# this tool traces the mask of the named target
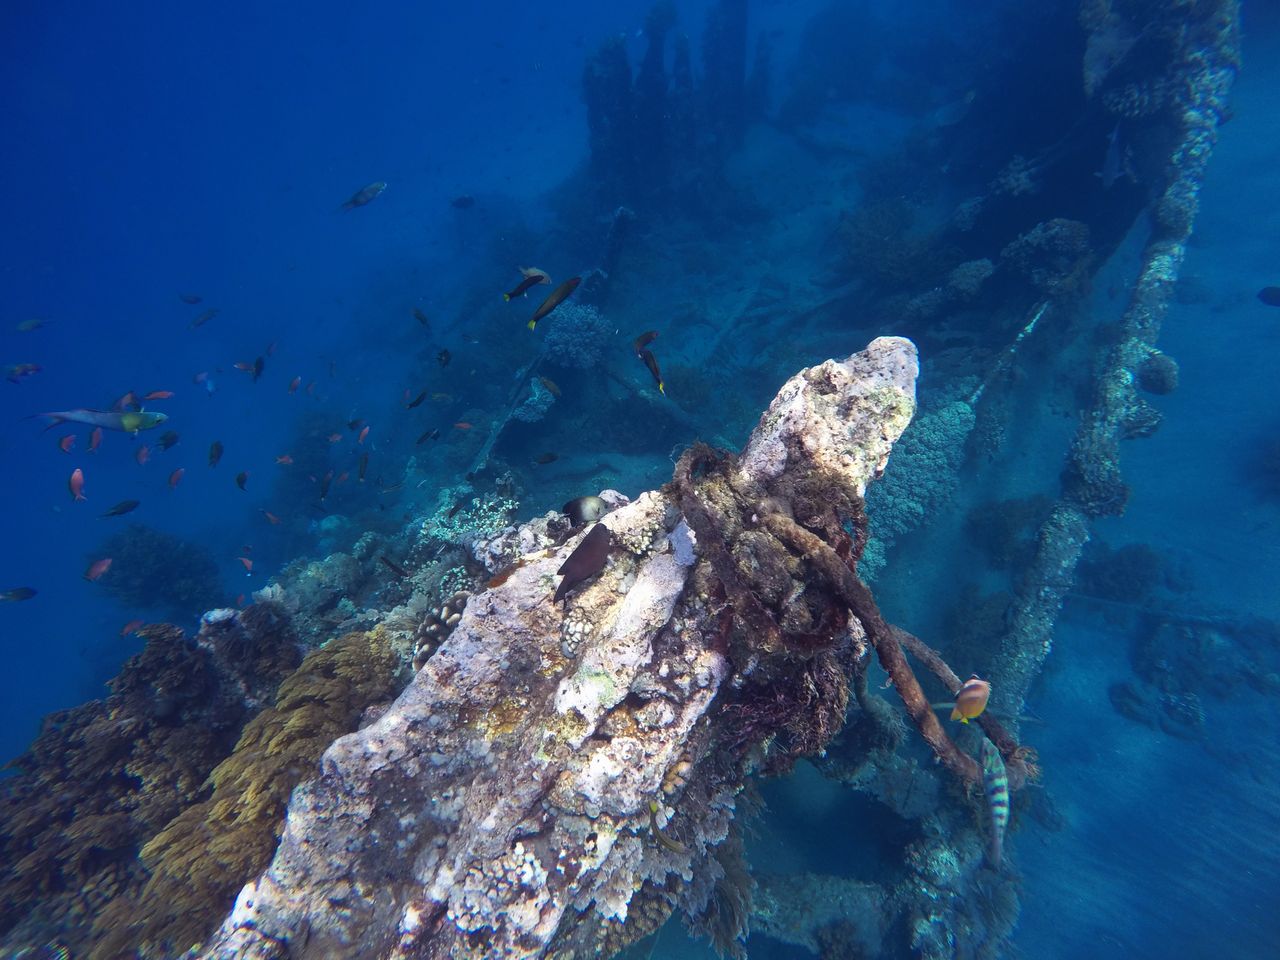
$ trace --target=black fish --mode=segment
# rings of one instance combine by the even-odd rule
[[[552,452],[548,452],[537,457],[535,463],[538,465],[546,465],[558,460],[558,454]]]
[[[574,499],[563,506],[562,510],[570,519],[574,526],[597,520],[605,514],[607,506],[599,496],[589,495]]]
[[[18,587],[7,590],[0,591],[0,602],[16,602],[28,600],[34,597],[38,593],[35,589],[27,587]]]
[[[235,480],[236,484],[242,491],[246,490],[247,481],[249,476],[248,471],[242,471],[236,476]]]
[[[263,372],[265,364],[264,356],[258,356],[254,362],[252,370],[252,379],[255,383],[259,379]]]
[[[394,562],[384,555],[379,555],[378,559],[390,570],[396,575],[402,578],[409,579],[412,575],[408,570]]]
[[[504,301],[509,301],[523,294],[532,287],[542,282],[542,275],[535,274],[533,275],[525,276],[517,286],[510,292],[504,293],[503,297]]]
[[[364,425],[366,421],[363,419],[354,419],[347,421],[348,428],[353,431],[357,430]]]
[[[224,450],[223,445],[221,441],[214,441],[210,447],[208,460],[210,467],[215,467],[222,457]]]
[[[1258,299],[1266,305],[1280,307],[1280,287],[1274,286],[1269,286],[1260,290],[1257,295]]]
[[[450,351],[446,349],[441,349],[437,355],[437,359],[441,367],[447,367],[451,360],[451,355]]]
[[[180,294],[180,299],[185,303],[191,305],[199,304],[202,300],[202,296],[194,294]]]
[[[424,401],[428,394],[428,391],[424,390],[419,395],[406,405],[406,409],[413,409],[420,405]]]
[[[611,533],[604,524],[598,522],[582,540],[557,571],[563,578],[553,597],[553,602],[558,602],[575,586],[596,575],[604,568],[612,543]]]
[[[320,482],[320,500],[323,502],[327,497],[334,474],[331,468],[322,478]]]
[[[644,348],[639,351],[638,355],[645,364],[656,383],[660,392],[665,396],[665,390],[664,385],[656,359],[651,351],[646,348]]]
[[[657,331],[647,331],[635,339],[633,347],[637,357],[641,357],[642,351],[652,342],[658,337]]]
[[[537,309],[528,323],[529,330],[535,330],[538,322],[549,314],[574,291],[581,281],[581,277],[572,277],[562,283],[554,289]]]
[[[166,431],[160,438],[157,445],[161,451],[166,451],[178,443],[180,438],[178,433],[174,431]]]
[[[429,318],[420,308],[414,308],[412,312],[414,317],[418,320],[421,325],[425,327],[429,327]]]
[[[475,205],[475,200],[473,196],[464,194],[453,198],[450,202],[451,206],[457,209],[469,209]]]
[[[358,482],[364,483],[369,459],[369,455],[367,452],[362,455],[359,463],[358,476]]]
[[[440,432],[438,428],[436,428],[423,433],[416,442],[416,445],[420,445],[426,441],[438,439]]]
[[[105,518],[119,516],[132,512],[140,505],[140,501],[136,500],[124,500],[113,506],[100,517]]]

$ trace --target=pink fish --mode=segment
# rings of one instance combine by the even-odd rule
[[[185,472],[185,468],[177,468],[169,475],[168,484],[171,489],[175,489],[180,483]]]
[[[95,582],[108,571],[112,563],[112,558],[104,558],[93,562],[88,568],[84,574],[84,579],[91,582]]]
[[[70,453],[75,443],[76,438],[74,434],[70,435],[66,435],[59,440],[59,448],[65,453]]]
[[[119,636],[124,637],[137,632],[141,628],[145,625],[145,621],[139,618],[131,620],[122,627]]]
[[[296,376],[290,383],[288,389],[288,393],[292,395],[296,392],[301,384],[301,376]]]
[[[369,434],[370,428],[369,426],[364,426],[359,433],[357,442],[362,445]]]
[[[101,427],[95,427],[91,434],[88,452],[95,452],[101,444],[103,436],[103,431]]]
[[[137,450],[135,454],[135,459],[139,465],[145,465],[150,458],[150,448],[146,445],[142,445]]]
[[[246,571],[246,576],[251,575],[253,568],[253,562],[250,558],[241,556],[237,558]]]
[[[162,400],[171,399],[174,395],[174,391],[162,390],[151,391],[142,398],[145,401]]]
[[[82,470],[78,467],[73,470],[68,482],[68,487],[75,501],[85,501],[87,498],[83,495],[83,491],[85,479]]]

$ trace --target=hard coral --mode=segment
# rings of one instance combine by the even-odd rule
[[[255,615],[225,628],[240,631],[247,640],[237,658],[210,636],[207,626],[194,641],[173,626],[157,625],[144,628],[145,649],[126,663],[107,698],[50,716],[30,750],[11,765],[21,771],[0,785],[0,855],[9,866],[0,882],[0,949],[40,942],[55,934],[79,953],[97,940],[89,928],[102,905],[114,896],[129,901],[145,879],[137,861],[137,851],[177,814],[199,798],[210,769],[230,751],[252,709],[245,694],[272,686],[298,662],[292,633],[275,622],[273,613]]]
[[[215,767],[207,780],[213,792],[205,801],[186,808],[143,847],[140,855],[149,877],[141,893],[114,901],[99,917],[94,931],[101,940],[91,956],[99,960],[113,960],[134,946],[150,957],[173,957],[204,939],[231,905],[240,886],[269,862],[282,829],[285,806],[292,788],[313,773],[321,753],[335,738],[353,729],[368,706],[389,699],[398,688],[401,664],[382,632],[352,633],[309,653],[295,672],[280,684],[274,704],[246,725],[231,755]]]

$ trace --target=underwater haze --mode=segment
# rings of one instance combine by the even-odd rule
[[[517,4],[27,4],[2,14],[0,404],[6,550],[0,555],[0,746],[1,956],[18,958],[225,957],[237,892],[265,871],[329,744],[378,721],[462,626],[501,609],[530,566],[555,558],[545,600],[568,631],[594,578],[640,550],[573,540],[589,524],[665,486],[696,443],[739,452],[779,389],[800,370],[903,336],[919,351],[914,417],[862,501],[796,488],[787,504],[772,494],[720,529],[665,546],[712,597],[683,628],[726,655],[726,680],[687,742],[645,747],[670,761],[652,801],[615,826],[651,866],[620,917],[584,896],[527,956],[550,956],[597,923],[596,955],[641,958],[1176,958],[1273,956],[1280,927],[1280,393],[1280,180],[1276,172],[1280,13],[1252,0],[1052,0],[1043,4],[746,0]],[[848,602],[801,630],[794,611],[832,593],[812,553],[761,554],[765,506],[792,517],[861,580],[908,654]],[[802,702],[782,677],[830,662],[840,679]],[[461,955],[399,952],[371,933],[341,946],[350,957]],[[501,911],[472,930],[476,955],[499,955]],[[329,956],[319,935],[281,940],[279,957]],[[763,620],[794,645],[743,658]],[[491,732],[519,722],[503,715],[458,703],[457,714]],[[651,702],[639,681],[617,695],[619,712]],[[506,661],[504,710],[526,688]],[[410,895],[392,878],[364,904]],[[789,588],[765,589],[772,562]]]

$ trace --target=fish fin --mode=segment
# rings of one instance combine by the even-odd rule
[[[511,298],[510,294],[504,292],[503,297],[504,302],[508,302],[512,299]]]
[[[529,330],[534,331],[536,330],[536,320],[530,320],[527,325]]]
[[[658,386],[659,392],[665,396],[665,392],[664,383],[661,381],[659,381]]]
[[[954,721],[957,720],[962,720],[963,716],[958,704],[953,707],[950,716],[950,720]]]

